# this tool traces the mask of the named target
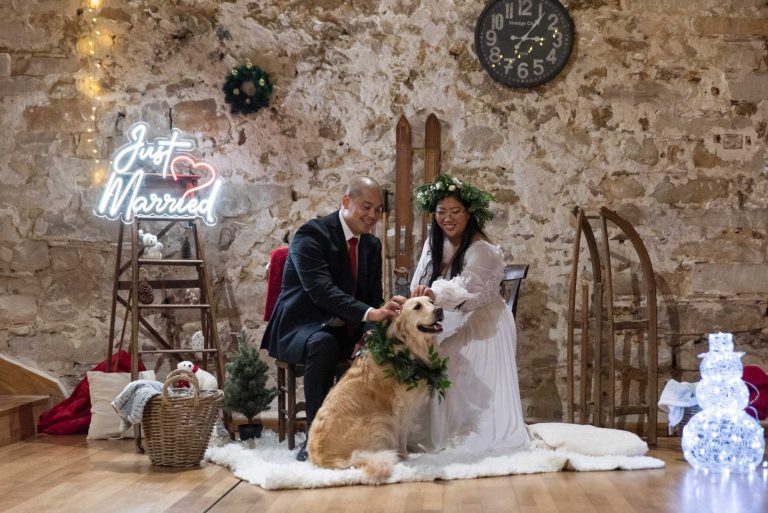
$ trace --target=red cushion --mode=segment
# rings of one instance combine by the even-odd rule
[[[283,247],[270,251],[270,257],[269,268],[267,280],[267,292],[264,315],[264,320],[269,321],[276,302],[281,291],[282,277],[283,271],[289,250],[289,247]]]
[[[744,411],[762,421],[768,417],[768,375],[760,367],[748,365],[744,366],[742,380],[747,383],[750,393],[750,406]]]
[[[70,396],[55,405],[41,414],[38,425],[38,433],[62,435],[73,434],[87,434],[91,418],[91,407],[89,386],[87,377],[84,377],[75,388]],[[112,358],[114,372],[130,372],[130,354],[125,351],[121,351]],[[106,372],[107,364],[106,359],[91,370]],[[143,363],[138,361],[139,371],[145,370]]]

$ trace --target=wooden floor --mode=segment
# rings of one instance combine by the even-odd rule
[[[165,469],[151,466],[147,456],[134,453],[133,441],[87,441],[81,436],[63,437],[42,436],[0,448],[0,512],[42,512],[46,513],[119,512],[311,513],[412,512],[522,512],[526,513],[551,512],[586,513],[591,512],[759,513],[768,511],[768,468],[762,468],[750,476],[736,475],[725,477],[698,473],[685,462],[674,439],[649,453],[666,461],[668,468],[659,470],[597,472],[565,472],[442,482],[396,484],[383,486],[356,486],[314,490],[293,490],[268,492],[235,478],[228,469],[209,464],[190,470]]]

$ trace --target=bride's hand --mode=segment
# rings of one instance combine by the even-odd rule
[[[427,296],[434,301],[435,299],[435,295],[433,291],[429,287],[425,285],[419,285],[411,291],[411,297]]]

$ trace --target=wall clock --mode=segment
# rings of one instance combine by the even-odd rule
[[[528,88],[540,85],[554,78],[566,65],[574,45],[574,23],[566,8],[557,0],[491,0],[479,16],[475,30],[475,48],[481,64],[493,79],[509,87],[518,88]]]

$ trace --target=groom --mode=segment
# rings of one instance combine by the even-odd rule
[[[381,285],[382,266],[380,242],[372,233],[383,212],[383,194],[380,186],[373,178],[357,177],[350,182],[342,199],[342,207],[333,214],[307,222],[297,231],[291,243],[283,274],[281,291],[262,340],[261,349],[268,349],[271,356],[287,362],[305,364],[304,385],[308,431],[315,416],[332,385],[337,363],[350,357],[354,347],[363,334],[363,323],[384,321],[396,316],[406,298],[396,295],[384,304]],[[306,441],[296,456],[299,461],[307,460]]]

